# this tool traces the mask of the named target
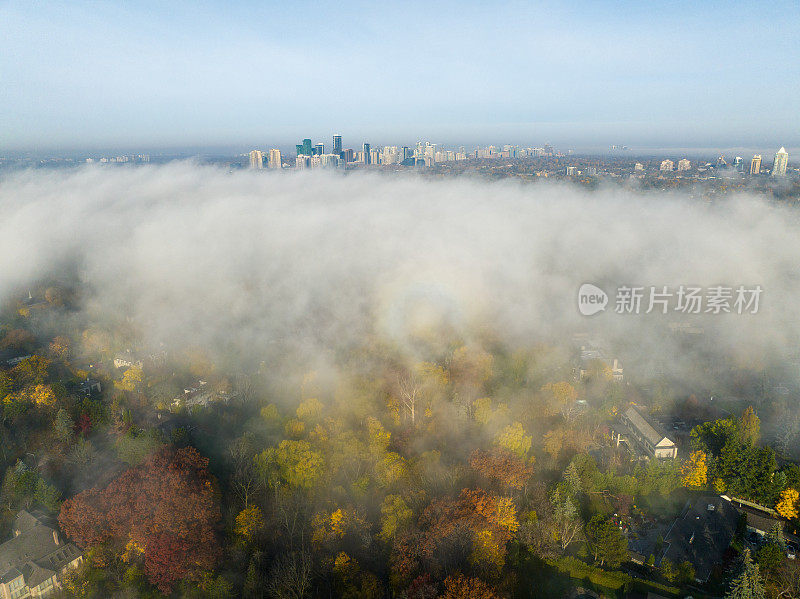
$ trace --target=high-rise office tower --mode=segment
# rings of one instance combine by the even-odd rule
[[[324,144],[322,143],[318,143],[313,147],[312,151],[312,155],[320,155],[324,154]]]
[[[346,163],[347,162],[353,162],[355,159],[354,150],[352,149],[347,149],[342,151],[342,156]]]
[[[332,153],[336,155],[341,155],[343,149],[342,146],[342,135],[333,135]]]
[[[762,159],[761,155],[754,155],[754,156],[751,162],[750,171],[750,176],[759,175],[761,171],[761,163]]]
[[[772,171],[772,176],[785,176],[786,174],[788,162],[788,154],[785,149],[785,147],[781,147],[779,151],[775,154]]]
[[[364,143],[363,146],[363,161],[365,165],[371,164],[370,149],[370,144],[368,143]]]
[[[268,165],[270,169],[280,169],[282,166],[282,159],[280,150],[276,148],[272,148],[269,153]]]
[[[307,138],[303,140],[303,154],[307,156],[311,156],[313,152],[312,151],[312,143],[311,139]]]
[[[249,158],[250,168],[257,169],[263,169],[263,153],[259,150],[252,150],[249,154]]]

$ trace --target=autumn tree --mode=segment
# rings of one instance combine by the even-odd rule
[[[13,377],[19,386],[34,385],[42,385],[48,378],[51,361],[41,356],[34,355],[19,362],[11,371]]]
[[[500,595],[490,586],[479,578],[469,577],[460,574],[447,577],[444,582],[444,592],[440,597],[443,599],[500,599]]]
[[[503,429],[495,438],[495,444],[501,448],[506,450],[516,455],[521,459],[525,460],[532,445],[532,437],[526,434],[524,427],[520,422],[515,422]]]
[[[264,520],[263,515],[259,507],[255,506],[249,506],[242,510],[236,517],[234,530],[235,534],[245,542],[249,542],[264,528]]]
[[[458,497],[437,499],[427,506],[420,517],[419,525],[423,532],[419,542],[420,558],[435,570],[442,570],[446,564],[457,566],[452,560],[466,559],[472,567],[495,573],[499,572],[505,562],[506,546],[520,526],[516,516],[516,506],[510,497],[493,495],[479,489],[473,490],[464,489]]]
[[[144,375],[142,369],[136,366],[132,366],[126,370],[121,381],[116,381],[115,386],[120,389],[126,391],[133,391],[137,390],[144,379]]]
[[[689,457],[684,463],[682,467],[682,481],[684,486],[698,488],[704,487],[707,483],[707,474],[708,470],[707,457],[706,453],[700,449],[691,453]]]
[[[208,471],[208,460],[191,447],[177,450],[163,449],[138,466],[125,471],[104,489],[89,489],[64,502],[58,519],[64,532],[78,543],[85,546],[109,545],[121,552],[131,542],[142,549],[147,578],[164,593],[169,593],[178,580],[197,578],[205,571],[213,569],[219,557],[219,548],[215,529],[220,519],[220,511]]]
[[[755,447],[760,439],[760,420],[756,414],[752,406],[748,406],[744,411],[738,422],[738,435],[741,442],[750,447]]]
[[[790,520],[794,519],[798,517],[798,499],[800,499],[800,494],[796,489],[788,488],[782,492],[779,500],[775,508],[778,513],[783,517]]]
[[[385,541],[389,541],[395,537],[398,532],[406,528],[411,523],[413,516],[413,512],[408,506],[402,496],[398,495],[387,495],[384,499],[381,505],[381,530],[378,536]]]
[[[313,423],[317,421],[321,418],[324,407],[322,403],[315,398],[310,398],[302,401],[296,410],[297,418],[303,421]]]
[[[49,343],[49,352],[54,358],[63,361],[68,359],[70,350],[70,342],[68,338],[64,336],[57,336]]]
[[[470,466],[480,474],[501,490],[522,490],[533,475],[533,466],[525,462],[516,454],[501,448],[495,448],[489,451],[475,450],[470,456]]]
[[[304,489],[311,489],[322,476],[324,461],[321,453],[313,449],[309,442],[302,440],[284,440],[276,447],[270,448],[255,457],[256,470],[269,486],[275,488],[281,485],[286,485],[291,488]]]
[[[552,412],[561,412],[565,419],[569,420],[574,411],[574,407],[578,394],[574,387],[569,383],[565,381],[545,384],[541,389],[547,399],[548,406],[552,406]]]

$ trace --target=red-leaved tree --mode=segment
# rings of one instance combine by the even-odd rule
[[[144,554],[145,571],[150,581],[166,594],[177,580],[197,577],[203,571],[213,569],[219,557],[220,551],[215,528],[221,517],[208,469],[208,461],[192,447],[175,450],[167,448],[155,454],[138,466],[126,471],[102,490],[94,489],[87,490],[64,502],[58,519],[64,532],[79,544],[89,546],[107,542],[120,552]]]

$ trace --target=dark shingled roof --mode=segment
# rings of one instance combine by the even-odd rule
[[[676,565],[688,560],[695,569],[697,580],[707,581],[714,567],[722,562],[723,555],[729,546],[736,530],[738,515],[737,511],[728,501],[715,496],[697,498],[688,502],[681,516],[675,521],[665,540],[667,547],[661,559],[668,559]]]
[[[22,575],[27,586],[33,588],[59,572],[65,566],[80,556],[81,552],[75,545],[61,541],[57,544],[54,535],[58,534],[55,528],[49,525],[49,520],[42,514],[36,512],[32,513],[23,510],[16,517],[14,527],[16,536],[0,545],[0,582],[8,582]]]

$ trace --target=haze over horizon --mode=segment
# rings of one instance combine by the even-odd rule
[[[328,139],[331,133],[343,133],[354,146],[362,142],[403,144],[426,138],[453,144],[516,143],[525,144],[550,142],[561,147],[604,147],[612,143],[646,147],[800,147],[800,66],[793,60],[800,21],[793,1],[756,6],[739,2],[699,6],[685,1],[651,7],[628,1],[612,10],[604,3],[577,2],[568,7],[549,2],[484,5],[478,3],[404,4],[386,8],[355,1],[345,7],[305,4],[279,5],[244,2],[231,6],[177,2],[165,6],[147,2],[127,6],[55,1],[32,4],[14,0],[0,4],[0,74],[4,82],[0,97],[0,152],[59,148],[138,147],[288,146],[304,136]]]

